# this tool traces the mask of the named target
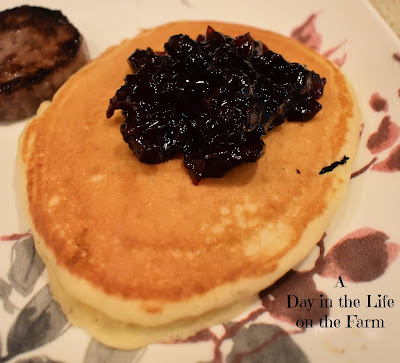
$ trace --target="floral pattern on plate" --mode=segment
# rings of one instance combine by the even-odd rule
[[[394,222],[400,196],[396,188],[400,181],[400,125],[400,90],[398,84],[374,84],[371,80],[365,87],[354,83],[364,116],[364,126],[360,136],[360,146],[351,181],[349,195],[326,233],[305,261],[291,270],[273,285],[260,292],[258,303],[234,321],[201,331],[189,339],[168,344],[155,344],[141,349],[126,351],[108,348],[92,339],[82,330],[70,325],[51,296],[43,263],[35,250],[32,234],[23,230],[0,231],[0,362],[80,362],[84,363],[105,362],[195,362],[199,363],[246,362],[301,362],[336,361],[346,359],[360,361],[376,361],[377,357],[385,357],[387,361],[397,361],[400,353],[394,337],[400,318],[398,311],[389,308],[372,311],[366,307],[338,309],[337,300],[345,295],[352,300],[375,299],[379,294],[393,298],[396,306],[400,301],[400,287],[392,284],[399,271],[400,234]],[[360,10],[369,20],[378,18],[365,3],[349,5],[338,4],[335,13],[327,1],[312,1],[303,6],[309,10],[285,29],[287,34],[317,51],[341,67],[353,82],[360,80],[353,59],[356,46],[353,42],[356,32],[332,36],[330,18],[341,19],[340,11]],[[339,317],[344,324],[349,314],[363,321],[375,316],[385,322],[385,329],[330,328],[325,330],[319,326],[321,317],[333,320]],[[393,41],[385,56],[400,75],[400,42]],[[289,296],[302,300],[312,299],[321,303],[308,310],[300,305],[288,309]],[[197,4],[189,0],[173,2],[183,14],[194,14]],[[370,26],[385,39],[390,36],[378,19]],[[2,131],[16,127],[15,142],[21,127],[10,123],[2,126]],[[146,6],[138,1],[134,5],[138,10]],[[205,18],[202,6],[197,16]],[[270,0],[265,6],[279,6]],[[346,287],[338,286],[339,280]],[[7,209],[7,200],[2,208]],[[2,158],[9,157],[3,153]]]

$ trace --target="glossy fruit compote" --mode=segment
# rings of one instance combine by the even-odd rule
[[[165,52],[154,52],[150,47],[146,50],[137,50],[128,58],[133,73],[126,76],[125,83],[110,101],[106,116],[111,117],[116,109],[121,109],[125,120],[121,126],[121,134],[140,161],[151,164],[164,162],[179,154],[184,154],[184,163],[194,183],[208,177],[221,177],[229,170],[243,162],[254,162],[262,156],[264,148],[263,136],[274,127],[288,121],[309,121],[322,107],[317,101],[322,95],[326,80],[299,64],[286,62],[282,56],[269,50],[263,43],[253,40],[249,33],[233,38],[223,35],[208,26],[205,36],[201,35],[195,40],[181,34],[172,36],[164,46]]]

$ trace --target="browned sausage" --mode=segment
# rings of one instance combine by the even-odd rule
[[[12,9],[6,10],[0,13],[0,120],[15,120],[33,115],[42,101],[51,99],[57,89],[64,83],[66,79],[88,61],[88,54],[86,44],[78,31],[61,12],[40,7],[22,6]]]

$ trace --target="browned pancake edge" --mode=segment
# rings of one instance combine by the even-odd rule
[[[234,301],[247,300],[272,283],[307,255],[322,235],[343,197],[350,177],[351,163],[356,151],[359,128],[359,114],[352,90],[342,72],[326,59],[295,41],[275,33],[242,25],[201,21],[171,23],[143,32],[135,38],[110,49],[75,74],[57,93],[51,105],[27,126],[20,138],[18,155],[25,203],[39,253],[67,294],[115,320],[147,326],[156,326],[197,315],[229,305]],[[258,162],[239,166],[220,179],[206,179],[194,187],[180,158],[158,165],[148,165],[138,162],[122,139],[119,129],[123,117],[118,113],[108,120],[105,115],[109,100],[122,84],[129,69],[126,59],[137,48],[151,47],[158,51],[172,34],[183,33],[195,37],[206,30],[207,24],[228,35],[234,36],[250,32],[254,39],[263,41],[272,50],[282,54],[287,60],[299,62],[328,79],[321,103],[323,108],[312,121],[305,123],[287,123],[275,129],[265,137],[266,153]],[[342,159],[344,155],[350,157],[349,162],[326,174],[318,174],[322,168]]]

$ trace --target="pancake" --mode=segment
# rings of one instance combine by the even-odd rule
[[[54,296],[71,322],[88,330],[95,338],[108,345],[120,348],[134,348],[154,342],[186,337],[201,329],[229,319],[256,300],[258,292],[270,285],[306,256],[325,231],[347,189],[360,128],[360,118],[355,98],[347,79],[335,65],[296,41],[275,33],[242,25],[201,21],[172,23],[142,32],[136,37],[110,49],[73,75],[56,94],[51,104],[27,125],[20,137],[18,156],[22,194],[38,252],[45,262]],[[138,161],[123,140],[119,129],[124,117],[118,112],[109,120],[105,114],[109,101],[130,71],[126,60],[136,48],[161,50],[170,35],[182,33],[194,37],[204,32],[208,24],[223,34],[235,36],[250,32],[254,39],[262,41],[273,51],[281,54],[289,61],[302,63],[328,80],[321,100],[322,109],[309,123],[289,122],[267,133],[265,154],[255,163],[243,164],[230,171],[222,178],[203,179],[196,187],[189,178],[180,157],[162,164],[148,165]],[[323,175],[318,172],[345,156],[349,157],[348,162]]]

